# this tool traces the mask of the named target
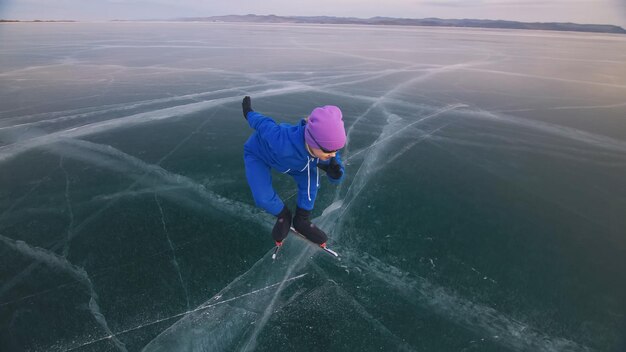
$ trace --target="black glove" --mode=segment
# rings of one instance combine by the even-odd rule
[[[243,99],[242,104],[242,108],[244,117],[247,121],[247,114],[252,111],[253,111],[251,107],[251,99],[249,96],[245,96]]]
[[[341,167],[337,161],[335,157],[332,157],[329,164],[318,164],[317,166],[328,174],[328,176],[334,179],[340,179],[343,174]]]

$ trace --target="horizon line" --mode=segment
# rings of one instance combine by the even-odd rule
[[[205,16],[188,16],[172,18],[120,18],[98,19],[56,19],[34,18],[27,19],[21,18],[0,18],[1,22],[13,22],[17,21],[22,22],[98,22],[131,21],[139,22],[142,21],[160,21],[175,22],[187,19],[200,18],[227,17],[231,16],[240,17],[252,16],[265,17],[302,18],[325,18],[348,19],[369,20],[378,18],[404,20],[426,20],[430,19],[443,20],[467,20],[490,21],[496,21],[520,23],[535,24],[563,24],[586,25],[614,26],[624,29],[621,25],[606,23],[585,23],[566,21],[526,21],[502,19],[482,18],[453,18],[431,17],[405,17],[377,16],[366,17],[346,16],[322,15],[282,15],[270,14],[264,15],[250,13],[246,14],[207,15]]]

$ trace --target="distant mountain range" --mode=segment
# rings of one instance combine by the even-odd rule
[[[248,15],[235,15],[204,17],[181,18],[176,21],[231,22],[272,23],[297,23],[320,24],[345,24],[378,25],[424,26],[490,28],[569,31],[611,33],[626,34],[626,29],[613,25],[564,23],[534,23],[499,20],[453,19],[426,18],[420,19],[381,17],[374,17],[366,19],[349,17],[315,16],[292,16],[258,15],[250,14]]]
[[[14,20],[0,19],[0,23],[19,23],[23,22],[32,23],[38,23],[42,22],[46,23],[55,22],[78,22],[74,20]]]

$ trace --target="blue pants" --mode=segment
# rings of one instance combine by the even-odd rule
[[[262,208],[274,216],[278,215],[284,207],[284,203],[277,194],[272,185],[271,167],[254,155],[248,152],[244,152],[244,160],[246,172],[246,176],[253,195],[256,205]],[[313,209],[318,187],[318,171],[314,162],[309,163],[310,170],[305,169],[302,171],[297,170],[288,172],[296,181],[298,190],[297,205],[300,208],[309,211]]]

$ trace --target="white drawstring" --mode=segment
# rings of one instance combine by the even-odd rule
[[[307,190],[308,200],[311,201],[310,188],[310,177],[310,163],[315,159],[307,157],[307,163],[305,167],[301,170],[299,171],[304,171],[302,170],[307,169],[307,176],[308,174],[307,181]],[[316,185],[319,189],[320,184],[319,183],[319,170],[316,170],[316,177],[317,179],[316,181]],[[319,158],[318,157],[317,162],[319,162]]]
[[[319,189],[320,184],[319,183],[319,169],[316,167],[315,170],[316,168],[317,180],[316,184]],[[319,159],[318,157],[316,164],[317,167],[318,162],[319,164]]]
[[[307,186],[308,200],[311,201],[310,190],[310,160],[307,156],[307,174],[308,172]]]

